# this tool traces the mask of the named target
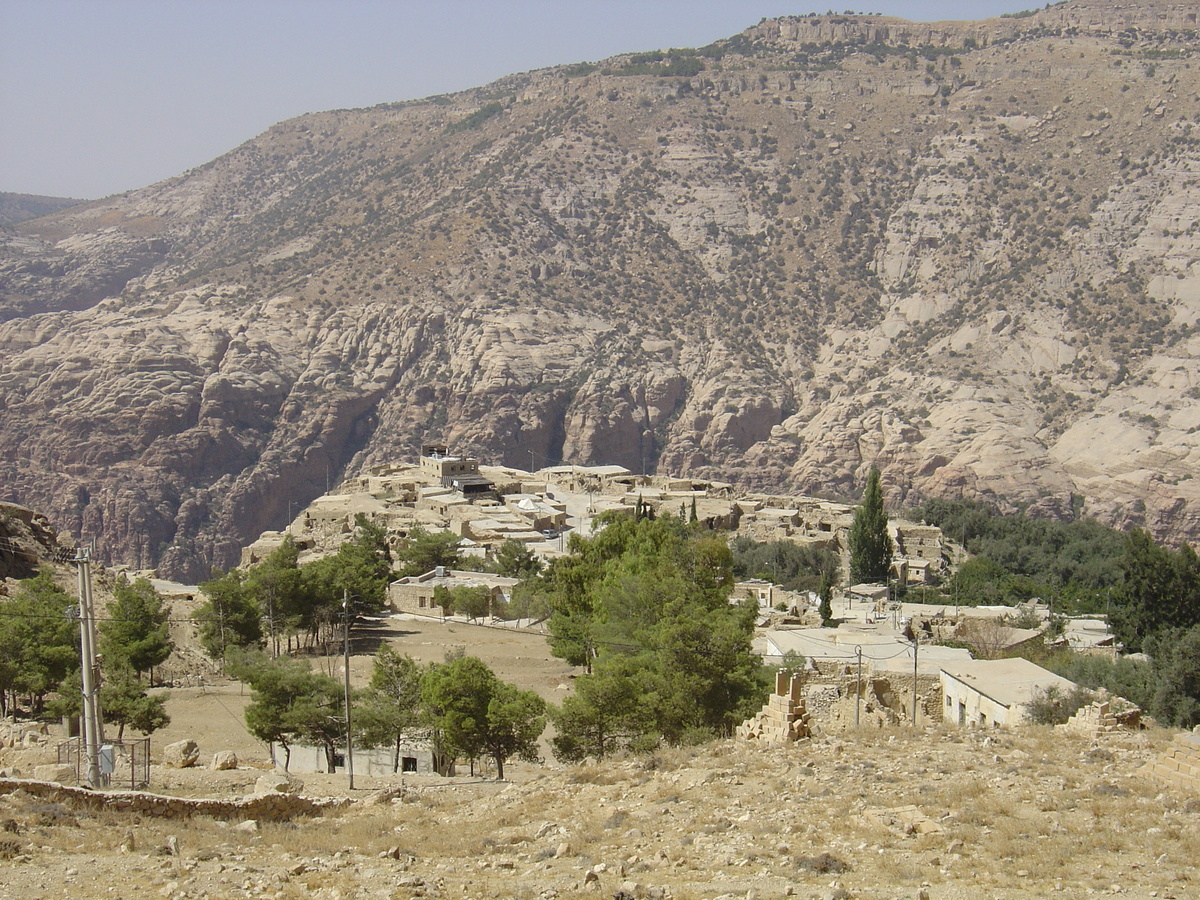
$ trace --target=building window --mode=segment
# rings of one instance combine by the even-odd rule
[[[417,758],[406,756],[401,758],[401,771],[404,773],[411,772],[413,773],[417,772]]]
[[[426,608],[426,598],[423,596],[419,596],[418,599],[419,608]]]

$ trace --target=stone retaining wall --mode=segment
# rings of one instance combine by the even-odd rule
[[[182,798],[135,791],[98,791],[47,782],[19,779],[0,779],[0,795],[19,791],[74,807],[124,811],[166,818],[188,818],[196,814],[224,820],[285,821],[299,816],[316,815],[347,806],[352,802],[344,798],[310,798],[292,794],[272,793],[254,794],[240,799]]]

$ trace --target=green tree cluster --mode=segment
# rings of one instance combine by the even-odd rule
[[[375,656],[370,686],[352,694],[354,741],[361,748],[387,747],[392,753],[393,771],[399,770],[402,745],[406,739],[430,739],[439,770],[457,755],[473,760],[486,756],[494,760],[499,779],[504,777],[504,762],[513,757],[537,760],[537,740],[544,728],[546,705],[537,695],[501,681],[479,658],[460,657],[425,668],[384,644]],[[288,657],[271,658],[260,650],[234,650],[227,661],[230,674],[250,685],[253,693],[245,714],[247,727],[255,737],[284,749],[283,768],[288,769],[292,747],[300,743],[323,747],[329,771],[333,771],[336,751],[345,744],[344,687],[338,680],[312,670],[306,662]]]
[[[460,537],[450,532],[442,531],[430,532],[417,525],[410,531],[406,540],[396,553],[400,574],[404,576],[414,576],[423,574],[440,566],[449,569],[459,567],[461,560],[459,546]]]
[[[546,576],[552,613],[549,622],[552,652],[575,665],[586,665],[588,672],[576,681],[576,694],[565,701],[556,719],[555,755],[564,761],[604,755],[620,748],[648,749],[661,742],[676,744],[697,741],[728,733],[760,704],[764,689],[758,677],[760,666],[750,647],[754,609],[728,603],[732,577],[730,548],[722,538],[671,516],[654,519],[609,515],[598,518],[599,532],[586,540],[573,535],[570,556],[555,560]]]
[[[380,610],[385,605],[387,586],[391,576],[391,564],[385,530],[358,515],[354,536],[340,546],[336,553],[302,565],[298,564],[299,550],[290,535],[263,562],[246,571],[234,568],[200,585],[208,600],[194,614],[203,648],[215,659],[224,659],[231,649],[269,646],[273,656],[296,649],[328,647],[340,636],[345,615]],[[351,601],[349,611],[342,606],[345,597]]]
[[[1111,589],[1120,584],[1125,535],[1084,517],[1069,521],[1034,518],[1022,513],[1003,514],[979,501],[933,499],[915,511],[918,516],[930,524],[940,527],[947,538],[962,543],[974,557],[960,568],[956,578],[943,587],[944,598],[965,605],[1013,604],[1033,597],[1052,599],[1056,609],[1074,613],[1103,612]]]
[[[514,757],[538,761],[537,741],[545,725],[546,703],[533,692],[521,690],[499,679],[483,661],[474,657],[464,656],[431,667],[422,679],[421,696],[427,716],[444,745],[472,760],[486,756],[494,760],[498,779],[504,779],[504,761]]]
[[[1177,552],[1157,545],[1146,531],[1134,528],[1126,537],[1123,554],[1120,561],[1123,577],[1113,595],[1112,624],[1115,635],[1131,650],[1145,650],[1151,639],[1162,632],[1187,629],[1200,624],[1200,557],[1185,543]]]
[[[153,669],[168,659],[174,646],[169,633],[169,609],[164,599],[146,578],[138,578],[132,583],[120,576],[113,590],[114,600],[110,606],[106,617],[98,626],[100,648],[106,667],[131,671],[139,681],[143,673],[149,672],[153,682]]]
[[[292,744],[301,743],[324,747],[329,771],[333,771],[335,750],[343,742],[345,731],[344,691],[341,684],[332,677],[313,671],[306,662],[285,656],[273,658],[258,650],[239,649],[230,652],[226,662],[228,674],[252,687],[251,700],[245,711],[246,726],[252,735],[269,744],[280,746],[284,752],[283,769],[288,770]]]

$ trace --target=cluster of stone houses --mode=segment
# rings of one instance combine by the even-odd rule
[[[415,528],[450,531],[460,537],[460,548],[467,554],[479,554],[510,539],[533,545],[546,556],[565,550],[565,541],[555,539],[566,529],[609,510],[630,514],[640,506],[660,515],[694,515],[708,528],[733,531],[764,541],[783,540],[832,550],[848,565],[853,506],[820,499],[739,492],[730,483],[663,475],[635,475],[622,466],[552,466],[532,473],[511,467],[483,465],[475,458],[453,454],[446,445],[425,444],[417,464],[382,464],[313,501],[286,528],[304,551],[316,555],[333,552],[351,530],[359,513],[384,526],[397,542]],[[954,550],[936,527],[900,521],[889,522],[894,552],[892,579],[912,584],[931,582],[947,568]],[[284,538],[282,533],[268,532],[243,552],[243,566],[265,557]],[[586,506],[569,515],[564,497],[586,498]]]

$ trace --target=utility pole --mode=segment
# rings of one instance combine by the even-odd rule
[[[81,728],[85,755],[87,762],[87,783],[94,788],[102,786],[103,777],[100,770],[100,748],[103,738],[103,722],[99,696],[99,675],[96,654],[95,623],[91,592],[90,551],[86,548],[80,547],[74,560],[78,570],[78,591],[80,599],[80,625],[83,720]]]
[[[351,719],[351,694],[350,671],[349,636],[349,619],[348,590],[344,589],[343,607],[344,611],[344,663],[345,681],[344,690],[346,741],[346,759],[350,790],[354,790],[354,774]]]
[[[917,723],[917,684],[918,652],[919,642],[917,633],[915,627],[913,630],[913,645],[914,655],[913,678],[912,720],[914,728]]]
[[[856,645],[854,649],[857,656],[857,677],[856,696],[855,725],[856,729],[860,726],[861,691],[862,683],[862,649],[861,645]]]

